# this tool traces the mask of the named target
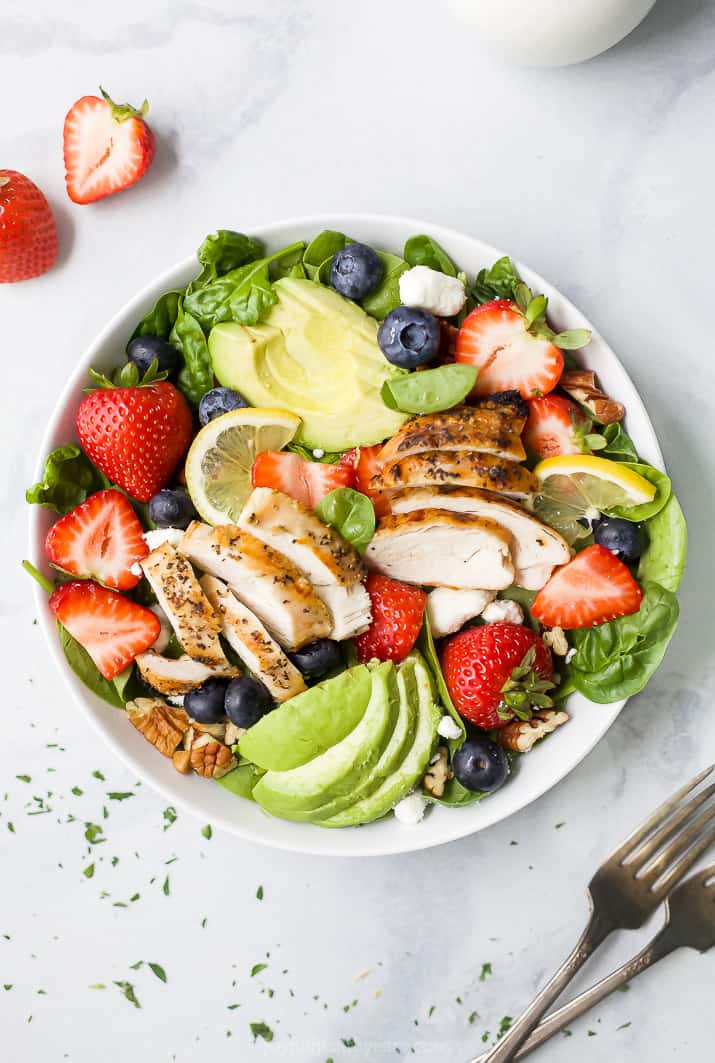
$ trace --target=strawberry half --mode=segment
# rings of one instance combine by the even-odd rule
[[[127,498],[118,491],[109,489],[95,493],[53,525],[48,533],[45,544],[47,556],[52,564],[69,573],[83,578],[92,577],[107,586],[119,590],[132,589],[142,577],[132,572],[132,566],[148,555],[148,548],[142,536],[142,526]]]
[[[371,478],[380,473],[383,466],[378,457],[384,444],[379,444],[374,446],[359,448],[359,455],[356,467],[356,489],[371,499],[375,512],[378,517],[384,516],[390,513],[389,497],[386,492],[375,491],[370,485]]]
[[[116,104],[100,86],[102,97],[84,96],[71,107],[65,119],[63,133],[67,191],[70,198],[77,204],[90,203],[130,187],[142,177],[152,162],[155,150],[154,134],[144,119],[149,107],[146,99],[139,110],[127,104]]]
[[[58,240],[55,222],[49,205],[43,193],[29,178],[14,170],[0,169],[0,283],[12,283],[38,276],[49,270],[56,260],[58,249]]]
[[[525,400],[552,391],[557,384],[564,366],[561,350],[548,339],[538,338],[529,331],[527,320],[518,305],[508,300],[494,300],[478,307],[465,318],[456,339],[456,361],[475,365],[479,372],[472,395],[485,396],[496,392],[517,390]]]
[[[591,627],[639,611],[643,592],[625,564],[610,551],[599,545],[591,545],[555,573],[536,596],[530,610],[533,617],[548,627],[557,626],[567,630]]]
[[[372,621],[368,630],[354,639],[355,651],[359,661],[365,662],[376,658],[382,661],[392,660],[398,662],[406,658],[414,646],[420,631],[426,604],[426,595],[423,590],[399,582],[372,571],[368,576],[365,585],[371,600]]]
[[[529,409],[528,418],[522,436],[523,441],[530,451],[542,458],[581,453],[586,449],[581,443],[584,435],[591,428],[591,423],[576,404],[560,396],[551,394],[529,400]]]
[[[154,613],[119,594],[90,581],[64,583],[50,597],[49,606],[57,618],[73,638],[83,646],[105,678],[111,680],[128,666],[138,654],[149,648],[158,638],[161,628],[159,621]]]
[[[252,468],[251,477],[253,487],[266,487],[283,492],[297,500],[309,508],[314,508],[325,495],[338,488],[353,487],[355,479],[354,465],[349,462],[335,464],[307,461],[297,454],[285,451],[265,451],[257,455]]]

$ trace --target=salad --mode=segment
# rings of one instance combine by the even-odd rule
[[[27,491],[27,500],[57,514],[45,543],[54,581],[24,563],[47,591],[67,664],[92,692],[117,709],[180,773],[210,779],[275,816],[335,828],[365,824],[392,813],[403,823],[417,823],[430,803],[459,806],[482,799],[506,784],[517,760],[569,721],[567,695],[577,690],[593,703],[612,703],[641,691],[660,663],[678,620],[677,590],[685,563],[687,527],[667,475],[640,459],[624,427],[625,409],[588,368],[588,330],[553,331],[545,296],[530,291],[507,256],[470,278],[429,235],[414,235],[400,253],[380,251],[333,230],[271,253],[247,235],[220,229],[199,247],[197,275],[185,289],[166,292],[139,323],[110,373],[93,371],[76,415],[76,439],[48,454],[42,480]]]

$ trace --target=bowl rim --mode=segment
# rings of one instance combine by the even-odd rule
[[[467,807],[486,813],[477,821],[464,815],[466,809],[452,810],[454,825],[440,837],[421,840],[419,826],[410,830],[395,822],[390,842],[370,843],[370,826],[357,830],[329,831],[297,824],[295,834],[277,840],[215,811],[202,810],[191,798],[191,788],[173,790],[156,777],[148,775],[129,750],[91,710],[86,692],[69,668],[62,653],[45,594],[35,582],[33,589],[35,606],[51,656],[82,715],[129,771],[133,772],[170,802],[202,820],[210,814],[212,823],[245,840],[271,848],[311,855],[353,857],[401,854],[431,848],[472,835],[514,815],[536,801],[570,774],[603,738],[628,700],[598,706],[603,726],[567,763],[542,779],[530,792],[501,814],[490,813],[491,802],[479,802]],[[338,211],[290,217],[252,226],[246,231],[267,242],[287,229],[305,228],[306,232],[330,228],[357,232],[362,228],[399,227],[415,233],[427,233],[440,243],[467,241],[483,256],[493,261],[507,253],[464,231],[407,216],[369,212],[345,212]],[[162,271],[119,308],[83,351],[60,392],[41,438],[34,478],[40,479],[55,436],[80,381],[97,353],[126,318],[138,314],[141,308],[168,288],[177,276],[196,268],[195,252]],[[639,450],[647,449],[651,463],[664,470],[663,457],[650,416],[629,375],[613,349],[576,306],[541,275],[515,258],[520,275],[541,289],[592,332],[615,367],[627,381],[641,421],[640,435],[647,437],[645,447],[639,439]],[[41,506],[29,506],[29,557],[41,568],[46,562],[37,547],[44,537],[40,527],[44,511]],[[337,841],[348,834],[355,844]]]

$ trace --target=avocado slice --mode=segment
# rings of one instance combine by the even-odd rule
[[[357,725],[365,713],[372,691],[372,676],[366,665],[358,665],[308,689],[283,703],[252,726],[240,739],[238,745],[240,754],[260,768],[277,772],[287,771],[301,766],[324,753],[343,740]]]
[[[398,703],[395,670],[392,662],[385,662],[370,672],[372,683],[371,695],[364,715],[353,731],[326,752],[299,767],[286,771],[268,771],[253,789],[253,798],[266,810],[281,817],[294,820],[307,820],[311,812],[330,801],[345,800],[339,807],[344,807],[351,802],[356,784],[370,772],[381,756],[396,724]]]
[[[250,327],[229,322],[216,325],[209,335],[209,352],[218,383],[238,390],[254,407],[285,407],[303,419],[295,439],[307,446],[338,452],[356,445],[373,445],[396,433],[408,415],[387,408],[380,395],[383,382],[405,374],[386,360],[377,343],[378,323],[356,304],[327,287],[307,279],[284,277],[273,283],[278,300],[262,324]]]
[[[408,658],[402,668],[413,661],[418,700],[417,709],[417,720],[413,740],[400,765],[368,796],[354,803],[332,817],[319,821],[322,827],[339,827],[352,826],[373,821],[382,817],[388,812],[419,783],[427,768],[435,743],[438,724],[442,713],[435,700],[431,677],[422,657],[415,654]]]

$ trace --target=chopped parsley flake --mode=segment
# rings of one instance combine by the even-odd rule
[[[272,1041],[274,1036],[273,1031],[263,1022],[250,1022],[250,1029],[255,1041],[259,1037],[268,1042]]]
[[[121,792],[113,791],[107,793],[108,799],[121,801],[135,796],[134,792]]]
[[[151,970],[159,980],[165,983],[167,982],[167,976],[162,966],[158,963],[148,962],[148,965]]]
[[[106,841],[106,838],[100,838],[99,835],[103,834],[103,828],[99,825],[89,822],[85,822],[85,831],[84,836],[90,845],[99,844]]]
[[[129,981],[114,981],[114,983],[120,990],[123,996],[136,1008],[141,1008],[141,1005],[135,994],[134,987]]]
[[[262,885],[259,885],[259,886],[256,892],[256,897],[259,901],[264,899],[264,890]]]
[[[162,890],[165,896],[170,896],[170,882],[169,875],[167,875],[162,886]]]
[[[341,1038],[342,1043],[345,1047],[350,1048],[355,1047],[356,1043],[353,1037],[349,1038]]]
[[[201,828],[201,832],[202,836],[208,840],[210,840],[212,836],[212,826],[208,824]]]
[[[78,786],[73,786],[71,789],[71,793],[76,796],[82,796],[83,794],[83,790]]]
[[[96,770],[92,772],[92,776],[96,779],[100,780],[101,781],[106,781],[104,775],[98,770]]]
[[[481,969],[479,977],[479,982],[484,982],[488,976],[492,974],[492,963],[483,963]]]
[[[478,1017],[478,1012],[474,1011],[469,1015],[468,1020],[469,1024],[474,1024],[474,1023]]]
[[[260,963],[253,966],[251,970],[251,978],[257,975],[267,968],[268,965],[265,963]]]
[[[500,1021],[499,1029],[497,1033],[497,1040],[500,1040],[508,1031],[511,1027],[513,1021],[511,1016],[505,1014]]]
[[[163,830],[165,831],[169,829],[177,819],[177,814],[176,809],[172,806],[168,806],[163,812],[164,825]]]
[[[91,863],[85,867],[83,871],[83,875],[90,880],[93,877],[95,868],[93,863]]]
[[[24,774],[19,774],[15,777],[19,780],[29,784],[31,781],[31,776]]]

